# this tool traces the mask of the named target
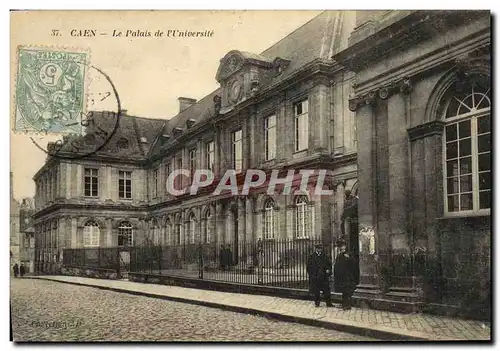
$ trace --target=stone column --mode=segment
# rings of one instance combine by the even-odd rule
[[[328,142],[327,138],[328,132],[329,118],[329,90],[325,82],[321,82],[314,90],[314,93],[310,99],[309,116],[310,123],[309,124],[309,137],[310,149],[316,152],[326,151],[328,148]]]
[[[221,135],[220,130],[217,126],[215,129],[214,138],[214,172],[215,176],[219,175],[221,167],[221,152],[220,154],[221,148]]]
[[[84,195],[84,191],[82,185],[83,185],[84,177],[83,172],[84,174],[83,166],[78,164],[79,165],[72,165],[72,168],[76,167],[76,171],[75,178],[70,181],[74,182],[76,189],[74,194],[73,192],[73,196],[78,196],[76,197],[82,196]]]
[[[395,94],[388,99],[388,119],[389,171],[390,193],[390,241],[393,251],[398,252],[408,252],[409,246],[407,231],[408,220],[407,203],[409,199],[408,188],[408,170],[407,166],[408,150],[408,143],[406,127],[405,104],[404,97],[400,94]]]
[[[356,118],[358,122],[358,140],[364,141],[358,145],[358,157],[357,161],[359,188],[358,217],[360,233],[360,285],[356,291],[360,294],[372,295],[379,293],[378,285],[377,264],[377,258],[374,254],[373,242],[376,236],[376,186],[375,181],[376,171],[376,123],[374,111],[371,105],[372,101],[367,101],[367,104],[362,104],[357,110]],[[368,237],[364,241],[362,233],[366,233]]]
[[[71,221],[71,247],[74,248],[79,248],[78,235],[77,218],[72,218]]]
[[[112,236],[113,230],[113,225],[112,218],[110,217],[108,217],[105,219],[106,223],[106,234],[105,245],[109,247],[112,247],[113,245],[113,234]]]
[[[253,168],[258,166],[258,154],[257,156],[258,150],[257,145],[261,145],[259,139],[257,135],[257,116],[253,111],[247,119],[247,128],[248,138],[246,139],[249,146],[249,157],[248,168]]]
[[[72,171],[73,165],[70,163],[66,163],[65,166],[65,198],[69,199],[70,198],[75,194],[72,190],[72,184],[74,184],[72,181]]]
[[[198,240],[195,239],[197,244],[204,244],[205,242],[205,240],[203,230],[203,225],[202,225],[204,218],[203,220],[203,215],[201,212],[201,208],[197,208],[196,211],[198,222],[197,221]]]
[[[253,200],[254,199],[249,196],[248,195],[245,199],[245,237],[244,241],[245,243],[252,242],[256,242],[255,235],[254,229],[255,230],[253,219],[253,212],[254,208],[253,204]]]

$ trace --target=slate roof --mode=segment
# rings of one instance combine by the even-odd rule
[[[276,77],[273,82],[283,80],[295,71],[310,62],[316,59],[331,59],[334,54],[346,48],[348,44],[347,40],[355,25],[355,11],[325,11],[279,41],[261,53],[261,55],[272,59],[279,57],[290,60],[289,66],[284,70],[282,74]]]
[[[332,60],[333,55],[345,49],[348,44],[348,38],[355,25],[355,11],[325,11],[265,50],[260,55],[243,51],[239,51],[243,57],[268,62],[273,62],[275,58],[279,57],[290,61],[290,63],[282,73],[266,83],[273,84],[283,80],[308,63],[318,59]],[[171,119],[168,134],[176,127],[185,129],[187,119],[193,119],[199,123],[209,118],[213,113],[213,97],[221,92],[217,89]]]
[[[348,38],[355,25],[354,11],[325,11],[259,54],[240,51],[243,56],[247,58],[270,62],[278,57],[291,61],[283,72],[272,79],[262,82],[266,84],[273,84],[285,79],[305,65],[317,59],[332,60],[332,56],[346,47]],[[186,109],[170,119],[159,119],[145,118],[125,115],[121,115],[119,128],[116,133],[101,151],[96,154],[129,159],[144,159],[149,154],[159,153],[173,143],[173,128],[181,128],[185,133],[187,120],[194,119],[196,124],[206,120],[215,115],[213,103],[214,96],[220,94],[220,89],[217,89]],[[96,118],[103,129],[110,131],[114,128],[114,119]],[[130,146],[125,149],[117,147],[117,141],[121,138],[126,138]],[[156,142],[162,134],[171,136],[167,143]],[[85,152],[92,149],[93,145],[82,147],[81,152]],[[147,143],[140,143],[140,137],[147,137]],[[71,149],[68,144],[67,151]],[[82,136],[77,139],[82,140]]]
[[[107,156],[125,159],[138,160],[144,159],[158,136],[164,133],[164,128],[168,129],[169,120],[139,117],[122,114],[119,118],[118,127],[113,135],[106,143],[102,149],[94,154],[98,156]],[[71,142],[76,140],[79,153],[88,153],[95,150],[96,145],[102,145],[104,139],[100,139],[91,129],[96,130],[99,128],[111,134],[114,129],[117,118],[112,115],[100,112],[94,112],[93,119],[96,122],[94,126],[89,126],[89,133],[84,136],[70,136],[60,151],[61,153],[66,151],[71,152],[72,150]],[[118,141],[120,140],[127,140],[128,147],[120,147]]]

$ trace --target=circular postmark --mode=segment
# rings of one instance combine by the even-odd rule
[[[77,120],[66,124],[67,127],[73,127],[81,133],[61,133],[61,138],[54,142],[48,142],[45,149],[41,144],[42,140],[36,140],[36,137],[29,137],[35,146],[52,157],[56,157],[68,159],[76,159],[88,157],[96,153],[104,148],[115,134],[119,126],[120,118],[122,112],[119,95],[115,86],[110,77],[102,70],[89,64],[88,68],[92,77],[87,92],[88,112],[81,111]],[[58,74],[57,68],[53,69],[46,67],[53,76]],[[43,134],[49,133],[45,128],[39,131]],[[56,118],[61,119],[59,113]],[[110,105],[116,105],[113,109]]]
[[[19,50],[16,85],[15,131],[31,134],[30,139],[37,148],[48,154],[49,157],[57,157],[73,159],[87,157],[103,149],[109,142],[118,129],[122,111],[118,92],[110,77],[101,69],[89,64],[89,53],[78,51],[78,49],[61,49],[30,47],[20,47]]]

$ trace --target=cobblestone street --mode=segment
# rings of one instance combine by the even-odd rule
[[[261,317],[232,312],[224,311],[218,309],[90,288],[41,280],[25,279],[11,279],[12,326],[14,341],[246,341],[360,341],[373,339],[326,329],[291,323],[274,321]]]

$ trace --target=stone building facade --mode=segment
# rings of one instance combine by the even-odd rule
[[[34,178],[37,185],[35,223],[36,255],[41,272],[61,261],[63,248],[130,246],[155,244],[241,243],[268,240],[321,238],[327,245],[342,237],[358,258],[361,277],[356,296],[408,309],[421,305],[487,311],[490,294],[491,179],[490,98],[490,13],[480,11],[326,11],[260,54],[235,50],[225,54],[215,75],[221,87],[200,100],[179,97],[179,113],[171,119],[148,119],[121,114],[119,130],[105,147],[90,157],[74,159],[68,147],[49,159]],[[305,192],[299,192],[297,174],[291,175],[292,195],[265,195],[265,186],[245,196],[213,195],[210,189],[191,195],[173,196],[166,191],[167,175],[179,168],[212,170],[218,180],[227,169],[235,169],[241,182],[248,169],[279,170],[283,179],[290,169],[328,170],[324,187],[334,191],[329,197],[313,195],[314,176]],[[175,183],[180,188],[190,185],[188,176]],[[104,128],[109,127],[105,117],[95,119]]]
[[[373,255],[365,244],[360,250],[364,258],[360,260],[361,282],[358,292],[370,296],[384,297],[404,302],[423,301],[436,307],[443,304],[472,311],[478,316],[488,310],[491,291],[491,138],[491,35],[491,19],[489,11],[367,11],[358,13],[356,27],[350,37],[348,48],[334,56],[335,60],[356,74],[356,83],[349,101],[350,107],[356,114],[358,133],[358,160],[360,242],[369,237],[375,245]],[[394,273],[407,256],[414,259],[399,279],[386,280],[384,276],[388,270]]]
[[[89,157],[74,159],[70,148],[65,144],[56,157],[50,157],[34,178],[37,185],[35,222],[36,252],[39,272],[50,270],[60,264],[64,248],[141,246],[150,243],[169,245],[230,242],[235,249],[240,243],[255,242],[258,238],[271,241],[321,239],[328,245],[339,232],[345,189],[356,188],[357,167],[356,162],[357,139],[355,115],[347,106],[354,75],[346,71],[332,59],[333,55],[347,47],[347,41],[355,23],[355,12],[326,11],[260,54],[234,50],[224,56],[215,75],[220,88],[198,101],[188,98],[179,98],[179,113],[171,119],[152,119],[130,116],[122,110],[119,128],[104,148]],[[228,168],[236,170],[239,183],[249,169],[259,169],[269,173],[278,169],[280,178],[286,178],[289,170],[296,170],[289,180],[292,184],[292,194],[265,195],[265,186],[245,196],[236,196],[226,192],[215,197],[209,190],[193,195],[173,196],[166,191],[167,175],[179,168],[194,170],[203,168],[212,170],[218,180]],[[324,188],[335,191],[332,196],[314,196],[317,175],[311,176],[307,190],[299,193],[299,169],[327,170]],[[94,121],[103,128],[110,128],[107,119],[103,115]],[[176,185],[182,188],[190,184],[190,179],[181,177]],[[81,152],[85,151],[87,137],[81,137]],[[234,250],[236,262],[240,253]]]

